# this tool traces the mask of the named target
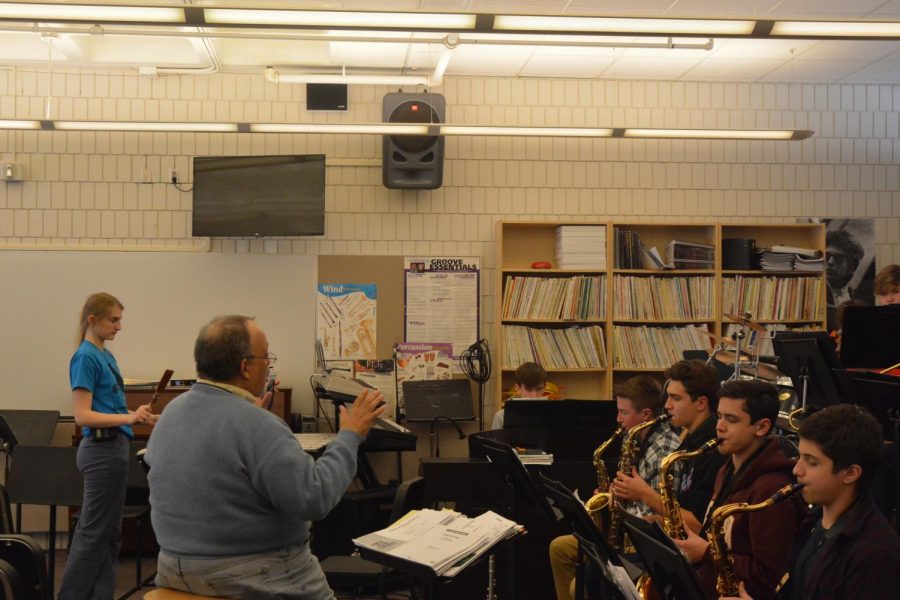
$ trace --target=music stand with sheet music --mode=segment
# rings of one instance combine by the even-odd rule
[[[824,407],[840,403],[844,401],[837,388],[832,370],[838,364],[828,364],[833,360],[833,352],[827,359],[828,345],[820,341],[816,333],[808,333],[804,336],[797,337],[796,334],[776,332],[773,341],[773,347],[778,357],[778,368],[791,378],[794,388],[801,400],[801,407],[811,406]]]
[[[653,586],[665,600],[698,600],[706,597],[696,572],[676,543],[661,529],[659,523],[646,521],[642,518],[627,513],[623,514],[624,519],[623,524],[629,537],[643,561],[646,569],[652,578]]]
[[[598,569],[603,573],[604,598],[621,592],[608,570],[611,567],[623,567],[632,581],[641,574],[641,569],[621,557],[609,545],[587,512],[582,502],[563,484],[547,477],[542,472],[541,477],[542,483],[550,498],[571,526],[574,533],[578,537],[589,541],[597,554],[596,559]],[[584,547],[579,543],[576,573],[576,598],[582,598],[584,590],[584,563]]]
[[[407,422],[430,422],[430,457],[440,457],[438,426],[440,422],[450,422],[456,429],[461,440],[466,437],[458,425],[459,421],[475,421],[471,384],[468,379],[445,379],[441,380],[403,381],[403,396]]]
[[[517,511],[524,505],[529,505],[555,525],[558,521],[557,516],[550,505],[546,497],[542,494],[515,451],[510,445],[494,440],[480,440],[480,445],[487,459],[494,463],[499,465],[506,477],[509,501],[507,518],[522,522],[527,528],[531,528],[530,524],[517,519]],[[507,582],[510,597],[515,599],[515,548],[511,545],[508,552]]]

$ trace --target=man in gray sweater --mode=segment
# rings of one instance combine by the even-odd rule
[[[381,392],[369,390],[360,394],[349,410],[341,406],[341,431],[316,462],[304,452],[284,422],[260,407],[270,362],[267,339],[261,328],[249,317],[234,315],[216,318],[201,329],[194,350],[198,379],[191,389],[168,404],[147,445],[152,523],[160,546],[157,584],[197,594],[233,598],[263,598],[330,599],[335,598],[308,543],[310,521],[321,519],[337,504],[355,475],[358,446],[384,408]]]

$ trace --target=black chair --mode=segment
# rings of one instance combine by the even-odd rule
[[[46,568],[44,553],[36,542],[31,537],[20,535],[0,535],[0,561],[5,561],[15,570],[20,586],[20,593],[13,596],[17,600],[51,600],[53,597]]]
[[[357,555],[349,556],[330,556],[321,561],[321,567],[330,585],[336,588],[348,588],[353,590],[355,598],[359,598],[365,588],[377,585],[381,598],[386,598],[385,590],[391,570]],[[393,503],[389,523],[393,523],[413,509],[421,508],[423,504],[425,485],[424,477],[416,477],[403,482],[398,488]],[[415,592],[411,587],[412,597],[417,598]]]
[[[12,600],[23,597],[24,591],[20,578],[16,569],[9,562],[0,559],[0,600]]]

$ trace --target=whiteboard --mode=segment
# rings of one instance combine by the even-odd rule
[[[268,255],[200,254],[171,252],[0,251],[0,308],[4,324],[0,346],[0,409],[57,409],[64,415],[72,415],[68,370],[69,361],[77,345],[78,321],[85,298],[93,292],[108,291],[125,305],[122,331],[106,346],[115,355],[124,378],[157,379],[167,367],[175,370],[175,378],[195,378],[193,347],[199,328],[216,315],[236,313],[254,316],[267,335],[271,351],[279,357],[275,367],[282,386],[305,390],[314,367],[316,257]],[[293,411],[300,412],[299,394],[295,394]]]

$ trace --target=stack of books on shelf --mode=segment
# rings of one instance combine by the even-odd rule
[[[556,328],[535,328],[512,325],[503,325],[503,344],[504,352],[503,369],[514,369],[526,362],[535,362],[547,369],[601,369],[606,367],[605,343],[602,328],[596,325],[580,327]]]
[[[756,320],[770,321],[817,321],[823,319],[824,309],[821,301],[822,285],[822,278],[804,277],[746,277],[737,276],[723,278],[723,313],[742,314],[749,311]]]
[[[412,563],[431,570],[436,576],[453,577],[501,541],[516,536],[525,530],[522,526],[489,511],[473,519],[455,511],[423,509],[412,511],[387,528],[357,538],[352,541],[362,550],[366,550],[377,556],[385,556],[387,564],[398,562]]]
[[[606,227],[602,225],[564,225],[556,227],[556,244],[555,251],[557,268],[562,269],[589,270],[606,270]]]
[[[605,275],[585,275],[565,277],[507,276],[505,281],[502,314],[502,319],[561,320],[600,320],[605,318],[606,293],[605,288]]]
[[[708,350],[710,346],[709,330],[705,324],[671,328],[642,326],[636,327],[616,326],[613,331],[613,367],[620,369],[665,369],[683,358],[683,350]]]
[[[761,250],[761,258],[760,263],[763,271],[787,271],[810,272],[822,272],[824,268],[824,256],[819,250],[780,245],[775,245],[770,248]]]
[[[615,304],[615,319],[640,320],[671,320],[712,319],[714,302],[714,279],[710,277],[640,277],[615,275],[614,280]]]
[[[755,353],[765,356],[771,356],[775,354],[772,342],[775,332],[780,331],[817,331],[823,329],[819,326],[813,325],[793,326],[789,326],[785,324],[766,324],[765,327],[767,331],[765,334],[751,329],[748,336],[742,343],[744,348],[750,348]],[[731,339],[731,337],[741,326],[735,323],[728,323],[724,330],[724,336]]]
[[[619,269],[642,269],[643,265],[642,246],[639,232],[616,227],[614,231],[615,233],[615,266]]]
[[[667,244],[666,251],[666,261],[668,265],[675,269],[713,269],[715,264],[714,245],[696,242],[677,240],[673,240]]]

